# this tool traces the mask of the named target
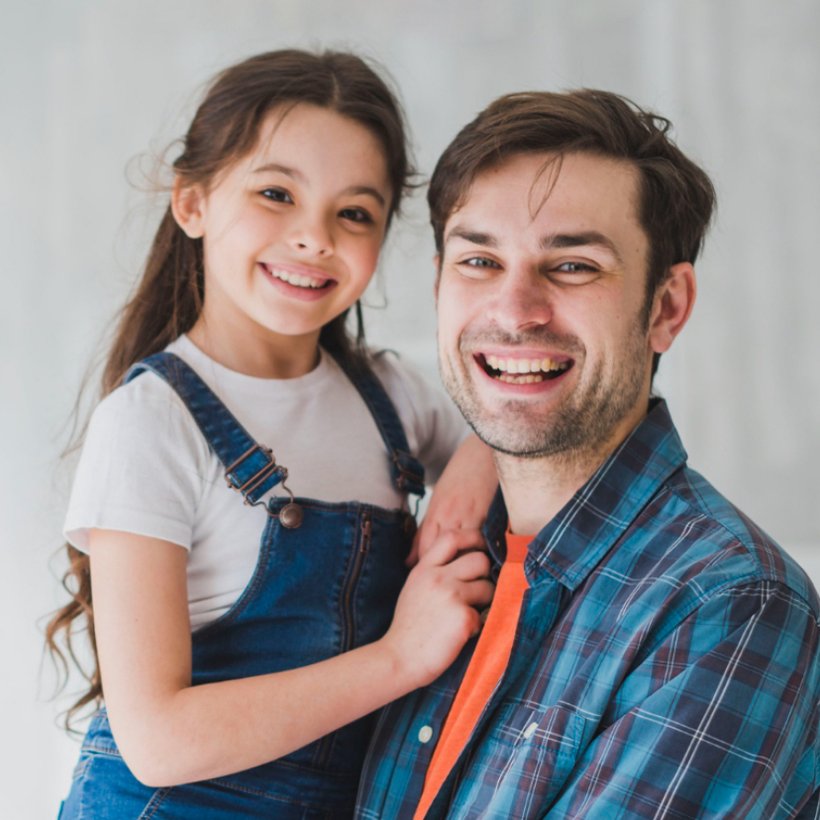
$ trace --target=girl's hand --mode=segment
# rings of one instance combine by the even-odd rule
[[[479,609],[486,607],[492,599],[494,586],[489,579],[490,562],[484,550],[481,533],[476,530],[459,529],[446,532],[427,547],[409,576],[398,600],[392,624],[382,641],[395,657],[399,675],[413,688],[427,685],[438,677],[455,659],[467,640],[480,630]]]
[[[187,553],[182,547],[157,539],[115,531],[91,530],[90,545],[96,635],[107,708],[116,741],[127,765],[138,779],[151,787],[165,787],[231,774],[279,758],[435,679],[455,658],[465,641],[480,628],[477,607],[486,606],[492,595],[492,584],[484,577],[490,569],[486,554],[472,549],[482,540],[478,532],[449,532],[435,542],[411,573],[399,598],[392,625],[383,639],[304,667],[243,678],[191,685],[192,655],[186,584]]]
[[[427,551],[441,534],[447,531],[460,529],[479,530],[498,486],[498,480],[491,449],[480,441],[476,435],[470,435],[460,446],[450,460],[436,485],[426,513],[414,539],[413,546],[406,563],[411,566]]]

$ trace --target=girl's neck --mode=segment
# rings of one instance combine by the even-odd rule
[[[315,368],[319,362],[318,333],[301,336],[288,336],[277,334],[260,327],[257,332],[249,333],[246,325],[239,331],[209,322],[201,315],[187,335],[198,348],[219,364],[233,371],[258,378],[285,379],[303,376]]]

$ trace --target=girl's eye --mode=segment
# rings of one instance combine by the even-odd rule
[[[365,210],[361,208],[347,208],[340,211],[340,215],[343,219],[354,222],[365,224],[369,224],[374,221],[371,215]]]
[[[292,204],[293,202],[292,198],[286,190],[279,188],[266,188],[260,192],[262,196],[272,201],[277,202]]]

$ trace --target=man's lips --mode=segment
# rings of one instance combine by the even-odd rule
[[[487,375],[496,380],[511,384],[523,385],[528,384],[535,384],[556,379],[568,371],[575,364],[573,359],[555,354],[551,355],[520,355],[515,356],[485,353],[476,353],[474,359]]]
[[[336,280],[319,270],[298,266],[271,264],[260,262],[259,264],[262,269],[270,278],[287,284],[293,287],[311,291],[315,291],[332,288],[337,284]]]

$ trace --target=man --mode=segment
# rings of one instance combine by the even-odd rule
[[[359,815],[364,818],[818,817],[819,807],[820,601],[806,576],[763,532],[686,465],[686,456],[664,402],[649,395],[655,367],[689,318],[695,295],[694,264],[714,207],[711,181],[666,136],[669,123],[608,92],[583,91],[566,94],[514,94],[495,101],[458,135],[438,163],[428,193],[437,248],[440,366],[445,384],[469,423],[494,452],[502,489],[488,515],[484,534],[498,574],[496,595],[483,630],[439,681],[387,708],[380,721],[361,784]]]

